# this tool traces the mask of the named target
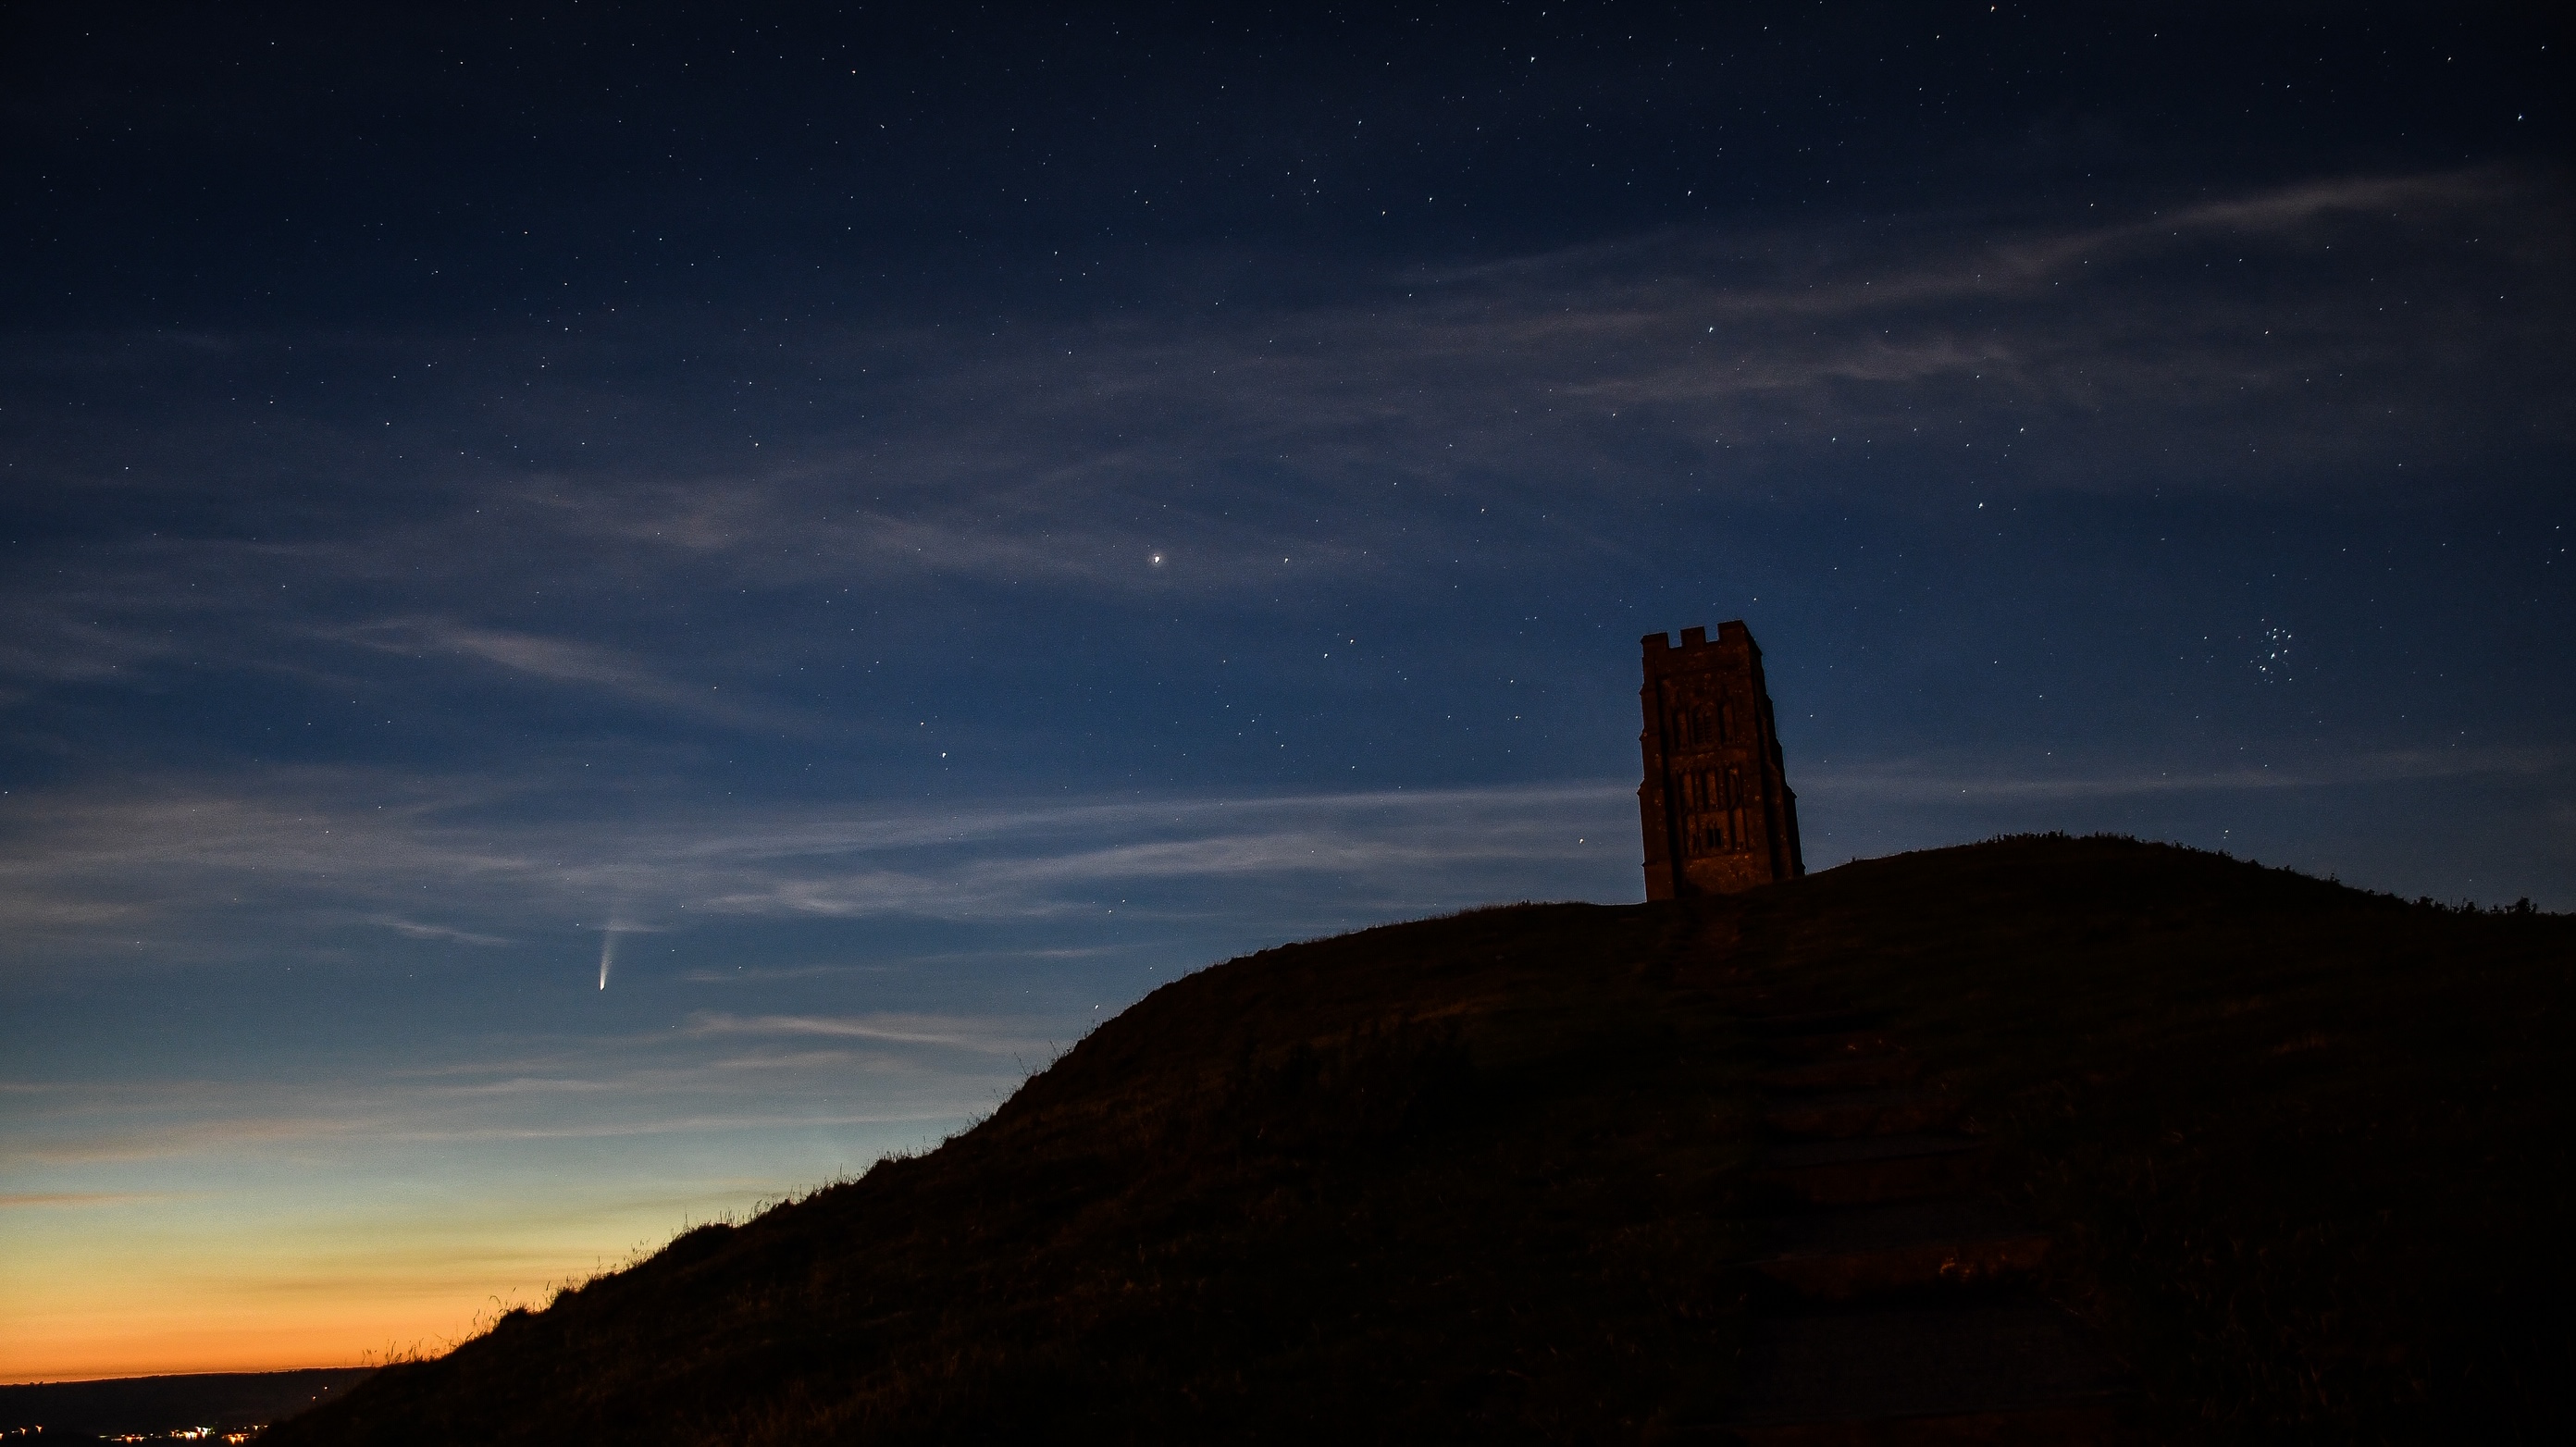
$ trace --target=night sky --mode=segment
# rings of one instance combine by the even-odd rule
[[[2576,907],[2576,265],[2566,30],[2531,8],[1530,4],[1347,9],[588,5],[24,7],[0,19],[0,939],[0,1379],[337,1364],[445,1340],[629,1252],[953,1133],[1096,1022],[1177,973],[1251,948],[1500,899],[1637,900],[1638,637],[1743,617],[1763,646],[1810,867],[2023,830],[2129,831],[2441,900]]]

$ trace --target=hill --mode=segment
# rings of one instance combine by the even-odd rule
[[[1994,1146],[1992,1190],[2057,1233],[2045,1289],[2088,1319],[2138,1381],[2135,1416],[2157,1433],[2268,1441],[2537,1436],[2576,1360],[2560,1309],[2571,1275],[2561,1211],[2576,1177],[2565,1116],[2576,919],[2445,910],[2165,845],[2048,836],[1864,862],[1749,894],[1684,906],[1514,906],[1371,930],[1234,959],[1166,986],[1093,1033],[970,1132],[734,1227],[708,1226],[431,1361],[395,1367],[265,1439],[298,1443],[956,1441],[1039,1433],[1082,1441],[1704,1437],[1735,1395],[1765,1142],[1745,1000],[1777,986],[1883,1016]]]
[[[160,1437],[179,1429],[243,1430],[279,1420],[366,1379],[372,1368],[344,1368],[252,1373],[215,1373],[0,1385],[0,1435],[43,1435],[48,1442],[77,1440],[82,1437]]]

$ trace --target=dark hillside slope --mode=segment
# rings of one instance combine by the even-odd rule
[[[2048,837],[1856,863],[1744,901],[1738,954],[1754,974],[1882,1007],[2006,1149],[2005,1188],[2074,1247],[2055,1286],[2131,1358],[2163,1430],[2246,1440],[2557,1440],[2569,1415],[2564,1387],[2576,1378],[2576,1254],[2566,1225],[2576,1201],[2575,917],[2443,910],[2189,850],[2117,840]]]
[[[1564,905],[1477,912],[1265,952],[1178,980],[1101,1027],[974,1129],[922,1158],[892,1162],[742,1227],[691,1231],[650,1261],[517,1317],[436,1362],[388,1369],[364,1397],[276,1432],[274,1442],[785,1442],[836,1436],[913,1441],[1003,1440],[1042,1426],[1055,1438],[1301,1440],[1359,1416],[1384,1436],[1435,1439],[1476,1431],[1571,1433],[1706,1409],[1724,1376],[1671,1365],[1728,1359],[1725,1264],[1739,1252],[1726,1186],[1748,1141],[1734,1103],[1731,1029],[1707,992],[1675,978],[1688,920],[1671,912]]]
[[[1167,986],[1108,1024],[957,1140],[733,1228],[706,1228],[433,1361],[395,1368],[269,1437],[270,1443],[957,1441],[1037,1433],[1069,1440],[1622,1440],[1689,1432],[1725,1411],[1759,1191],[1747,1166],[1761,1148],[1738,1009],[1768,991],[1880,1011],[2001,1145],[2003,1190],[2070,1244],[2051,1282],[2134,1366],[2151,1426],[2258,1440],[2524,1436],[2561,1414],[2546,1392],[2576,1373],[2562,1307],[2569,1278],[2566,1036],[2576,920],[2441,912],[2191,851],[2112,840],[2024,839],[1869,862],[1702,907],[1521,906],[1374,930],[1234,960]]]

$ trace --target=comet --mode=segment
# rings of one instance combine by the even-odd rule
[[[613,925],[603,931],[603,944],[599,962],[598,989],[604,992],[609,979],[620,931]]]

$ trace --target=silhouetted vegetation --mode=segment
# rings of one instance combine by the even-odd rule
[[[2207,854],[2120,840],[2042,837],[1873,861],[1698,907],[1512,906],[1267,951],[1178,980],[1099,1029],[967,1134],[736,1226],[699,1227],[649,1260],[500,1323],[443,1359],[388,1368],[340,1402],[272,1432],[271,1443],[920,1441],[1640,1439],[1715,1420],[1729,1393],[1743,1291],[1735,1273],[1762,1203],[1742,1168],[1758,1148],[1733,1002],[1767,980],[1885,1012],[2004,1148],[2004,1189],[2068,1243],[2051,1288],[2101,1326],[2145,1383],[2155,1424],[2177,1434],[2266,1441],[2518,1437],[2552,1420],[2575,1338],[2550,1315],[2570,1276],[2558,1211],[2571,1182],[2564,1043],[2576,920],[2422,907]]]

